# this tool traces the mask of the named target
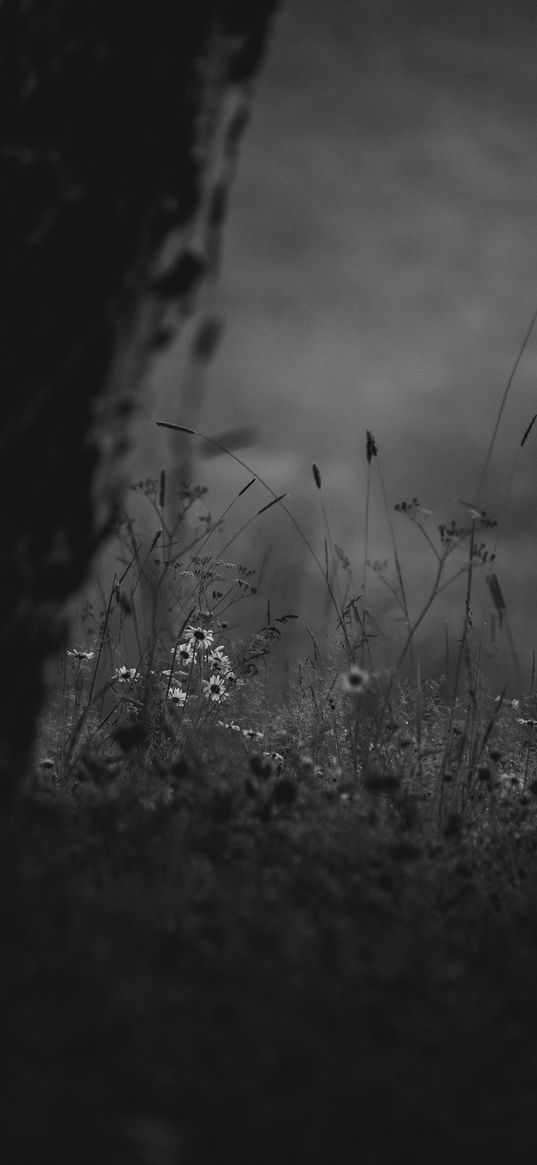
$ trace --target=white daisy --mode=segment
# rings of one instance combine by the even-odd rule
[[[214,639],[214,635],[212,631],[201,627],[188,626],[185,632],[187,642],[191,647],[191,651],[199,648],[203,649],[211,647]]]
[[[138,681],[137,668],[127,668],[124,664],[118,668],[111,678],[123,683],[133,683]]]
[[[171,702],[182,707],[185,703],[187,698],[187,693],[183,691],[180,687],[170,687],[166,698]]]
[[[340,679],[341,688],[346,692],[359,697],[370,685],[370,678],[369,673],[365,671],[356,664],[351,664],[347,672],[341,674]]]
[[[215,702],[219,702],[226,698],[226,694],[225,682],[222,676],[217,673],[213,673],[208,680],[204,680],[202,686],[204,695],[208,698]]]

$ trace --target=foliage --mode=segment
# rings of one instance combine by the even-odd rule
[[[275,612],[252,569],[228,556],[234,535],[216,555],[211,542],[223,534],[234,504],[213,519],[203,490],[184,485],[174,500],[174,524],[165,523],[165,478],[135,485],[156,524],[142,536],[131,516],[122,516],[116,527],[116,569],[109,585],[97,577],[80,613],[78,640],[65,646],[55,691],[43,720],[36,760],[4,846],[5,992],[10,1001],[7,1052],[11,1068],[6,1129],[14,1160],[94,1161],[204,1165],[232,1145],[235,1160],[313,1162],[396,1161],[410,1134],[416,1161],[482,1160],[491,1147],[516,1160],[537,1142],[534,1106],[535,926],[537,794],[534,665],[528,691],[489,691],[484,674],[482,640],[472,609],[475,578],[485,570],[499,624],[508,627],[508,612],[487,537],[496,525],[479,506],[430,530],[430,515],[415,498],[394,508],[427,541],[433,560],[432,585],[415,615],[390,516],[394,571],[365,555],[360,588],[347,554],[333,542],[324,507],[324,565],[296,525],[324,580],[334,616],[335,635],[289,667],[281,689],[275,654],[297,615]],[[464,581],[460,640],[444,676],[422,677],[416,648],[418,631],[443,587]],[[380,579],[402,617],[403,639],[389,665],[376,659],[381,628],[372,603],[371,575]],[[378,446],[368,434],[367,466],[378,460]],[[34,1121],[21,1120],[31,1093]],[[321,472],[314,466],[314,483],[322,497]],[[273,504],[288,510],[269,486]]]

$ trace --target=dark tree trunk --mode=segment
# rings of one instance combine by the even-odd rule
[[[0,6],[0,206],[1,258],[0,367],[2,388],[0,542],[0,800],[8,807],[29,759],[44,688],[45,664],[62,639],[65,602],[83,581],[94,550],[107,534],[121,493],[120,459],[128,444],[128,421],[147,362],[181,322],[207,269],[213,269],[231,173],[276,0],[136,0],[4,0]]]

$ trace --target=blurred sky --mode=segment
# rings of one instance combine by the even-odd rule
[[[354,562],[357,593],[362,580],[367,428],[376,435],[389,504],[416,496],[435,513],[429,524],[465,517],[457,499],[473,502],[504,388],[537,303],[537,9],[530,3],[420,3],[409,0],[286,0],[278,17],[243,145],[226,232],[219,306],[227,323],[222,345],[208,377],[197,417],[181,401],[181,349],[176,347],[153,373],[152,411],[141,452],[145,470],[156,475],[174,445],[153,427],[155,417],[217,433],[238,424],[251,427],[256,437],[240,454],[279,492],[290,491],[289,503],[322,558],[323,527],[310,464],[318,462],[333,538]],[[500,522],[497,567],[527,679],[536,642],[536,428],[516,461],[521,438],[537,406],[537,329],[513,383],[480,503]],[[293,610],[320,634],[325,608],[323,584],[284,514],[272,510],[230,551],[257,566],[270,547],[262,582],[275,610]],[[434,560],[415,530],[392,512],[413,613],[417,612],[434,573]],[[460,587],[432,610],[421,639],[424,665],[442,669],[445,617],[454,640],[460,632],[463,609]],[[248,475],[231,462],[220,460],[196,464],[196,479],[209,485],[213,514],[246,483]],[[393,557],[377,473],[372,477],[371,557]],[[269,497],[260,487],[232,512],[229,533]],[[393,613],[384,608],[385,658],[392,652],[391,637],[401,633]],[[491,603],[483,580],[475,617],[488,619]],[[379,591],[376,610],[383,610],[388,592]]]

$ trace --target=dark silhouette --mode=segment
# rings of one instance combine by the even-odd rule
[[[120,458],[129,446],[128,423],[150,354],[171,339],[207,270],[213,270],[237,146],[247,119],[252,88],[277,0],[201,0],[189,5],[172,0],[115,1],[8,0],[0,6],[0,99],[1,133],[0,206],[2,273],[0,348],[3,417],[1,429],[0,706],[0,798],[8,807],[29,758],[43,693],[45,664],[61,641],[65,602],[84,579],[93,552],[109,530],[121,492]]]

